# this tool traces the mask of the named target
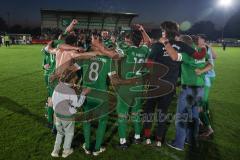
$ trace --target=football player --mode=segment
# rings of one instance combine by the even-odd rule
[[[129,79],[138,77],[138,78],[142,76],[143,63],[145,63],[149,53],[148,45],[151,45],[151,40],[144,29],[142,25],[135,25],[133,29],[130,34],[131,44],[133,45],[122,45],[122,51],[125,57],[126,57],[124,63],[121,67],[121,76],[125,78],[125,79]],[[119,94],[117,96],[117,102],[118,124],[118,131],[120,139],[119,146],[122,149],[128,149],[127,136],[127,123],[129,116],[129,111],[131,115],[131,119],[134,124],[134,129],[135,133],[134,138],[134,143],[140,143],[141,123],[140,116],[140,112],[142,105],[142,99],[135,99],[138,95],[133,92],[130,93],[129,86],[121,86],[118,90]],[[129,93],[128,98],[128,102],[125,101],[126,99],[122,97],[123,93]],[[132,67],[125,67],[129,64],[133,64]]]

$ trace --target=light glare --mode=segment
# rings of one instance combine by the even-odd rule
[[[223,7],[227,7],[231,6],[233,1],[231,0],[219,0],[219,6]]]

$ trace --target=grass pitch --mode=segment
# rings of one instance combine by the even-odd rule
[[[50,154],[53,148],[55,138],[46,127],[46,120],[44,116],[44,107],[46,99],[46,92],[41,65],[42,61],[42,55],[40,51],[42,46],[38,45],[30,46],[11,46],[11,48],[0,47],[0,160],[13,160],[17,159],[21,160],[44,159],[44,160],[51,159]],[[216,68],[217,76],[210,94],[210,105],[212,114],[213,126],[215,133],[213,139],[201,141],[199,151],[192,153],[187,148],[185,152],[177,152],[169,148],[165,145],[161,148],[147,147],[140,145],[133,145],[126,151],[121,151],[115,148],[118,142],[116,119],[112,118],[110,119],[105,139],[107,148],[106,152],[96,158],[92,156],[86,156],[83,152],[81,148],[83,141],[81,124],[77,125],[73,146],[75,151],[68,159],[76,160],[87,159],[107,159],[111,160],[120,159],[118,160],[137,159],[167,160],[176,159],[205,159],[214,160],[212,159],[234,160],[239,159],[240,155],[240,115],[240,48],[228,48],[224,53],[220,47],[214,49],[218,52],[218,57],[215,68]],[[174,123],[171,123],[168,133],[168,140],[172,139],[174,135]],[[175,111],[176,105],[176,99],[172,104],[171,111]],[[132,130],[129,127],[129,132]]]

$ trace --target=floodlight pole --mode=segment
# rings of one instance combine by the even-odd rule
[[[225,4],[221,4],[221,6],[223,9],[223,22],[222,35],[222,41],[224,41],[224,34],[226,23],[226,12],[227,8],[231,5],[231,1]]]
[[[6,13],[7,17],[7,28],[9,32],[10,26],[10,12],[8,12]]]
[[[222,35],[222,42],[224,42],[224,35],[226,23],[226,9],[227,8],[223,7],[223,22]]]
[[[225,12],[224,10],[223,22],[224,22],[222,30],[222,42],[224,42],[224,34],[225,26],[226,24],[224,23],[226,23],[225,20],[226,19],[225,16]]]

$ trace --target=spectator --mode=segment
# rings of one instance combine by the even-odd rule
[[[4,43],[6,47],[10,47],[10,39],[8,35],[6,34],[5,33],[4,39]]]

